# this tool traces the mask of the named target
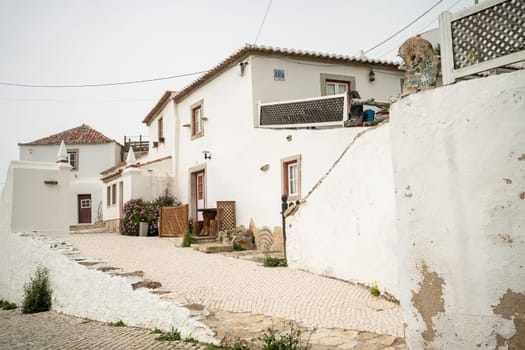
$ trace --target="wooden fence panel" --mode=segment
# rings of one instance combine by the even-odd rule
[[[235,201],[217,201],[217,210],[218,216],[217,220],[218,222],[218,231],[234,230],[236,226],[236,212]]]
[[[177,206],[173,207],[160,207],[159,230],[159,236],[164,237],[183,236],[187,231],[189,227],[188,224],[188,219],[189,207],[186,203],[186,205]]]

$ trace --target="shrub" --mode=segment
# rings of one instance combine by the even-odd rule
[[[133,199],[125,203],[123,210],[124,217],[121,223],[120,232],[126,235],[138,235],[139,225],[140,222],[146,222],[149,224],[148,231],[148,236],[153,236],[158,235],[158,225],[160,214],[160,208],[167,206],[177,206],[181,204],[175,197],[167,195],[163,195],[150,202],[139,199]]]
[[[111,326],[118,327],[124,327],[127,325],[121,320],[118,321],[114,323],[110,323],[109,325]]]
[[[0,299],[0,308],[2,308],[4,310],[9,310],[16,309],[17,307],[17,305],[13,303],[6,301]]]
[[[233,250],[236,251],[243,251],[246,249],[242,247],[239,243],[235,242],[233,244]]]
[[[182,247],[190,247],[192,243],[194,243],[195,240],[193,235],[191,231],[187,231],[183,238],[183,240],[181,244]]]
[[[171,331],[156,338],[156,340],[165,341],[174,341],[181,340],[181,336],[179,331],[176,329],[172,328]]]
[[[30,282],[24,285],[24,291],[25,293],[23,302],[22,311],[24,314],[28,314],[40,312],[49,311],[52,303],[51,297],[52,293],[49,283],[47,268],[39,266],[35,272],[35,274],[30,280]]]
[[[263,263],[264,267],[286,267],[287,265],[287,263],[285,259],[278,258],[267,255],[264,260]]]
[[[160,334],[163,332],[158,328],[153,329],[150,333],[151,334]]]
[[[290,323],[290,332],[288,333],[279,334],[272,328],[268,328],[260,339],[263,343],[263,350],[295,350],[299,349],[300,337],[301,331],[292,323]]]
[[[377,284],[373,284],[375,285],[371,287],[370,291],[372,295],[377,297],[378,296],[381,294],[377,286]]]

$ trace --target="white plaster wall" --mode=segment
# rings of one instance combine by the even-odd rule
[[[390,125],[386,124],[375,128],[370,128],[354,141],[348,151],[321,184],[301,206],[295,214],[287,218],[287,251],[288,265],[293,268],[303,269],[314,273],[365,284],[371,286],[375,284],[382,292],[386,291],[399,298],[397,243],[395,224],[394,190],[391,154]]]
[[[175,140],[175,110],[174,103],[171,99],[156,116],[148,126],[148,133],[150,142],[148,154],[145,160],[141,160],[143,162],[160,158],[174,154]],[[157,148],[153,148],[153,142],[159,141],[158,128],[158,120],[162,117],[163,119],[163,133],[165,140],[164,144],[159,142]]]
[[[100,271],[91,270],[69,259],[56,250],[50,249],[50,242],[5,232],[0,232],[0,298],[19,304],[23,301],[23,287],[39,265],[46,267],[49,271],[50,284],[52,289],[52,310],[66,314],[106,322],[114,322],[121,320],[128,325],[169,330],[173,327],[178,329],[183,337],[191,336],[201,341],[217,343],[212,331],[195,317],[191,317],[191,311],[173,302],[163,300],[145,290],[132,290],[131,281],[125,278],[111,276]]]
[[[519,297],[508,302],[510,313],[522,318],[525,286],[525,71],[466,81],[409,96],[392,106],[392,149],[396,192],[397,228],[399,234],[401,303],[407,328],[407,342],[411,349],[496,349],[497,334],[509,339],[516,331],[513,321],[496,314],[495,308],[509,289]],[[426,296],[423,303],[417,303],[418,296]],[[521,320],[521,338],[525,331]],[[425,281],[434,281],[430,287]],[[516,349],[524,345],[515,343]]]
[[[264,91],[273,89],[262,83],[252,89],[252,82],[256,80],[252,75],[252,67],[246,70],[244,76],[239,75],[239,68],[237,64],[213,80],[178,102],[176,108],[178,123],[182,125],[191,123],[191,105],[202,99],[204,101],[203,114],[208,120],[204,122],[204,136],[191,141],[191,129],[182,127],[179,129],[177,153],[174,163],[176,187],[175,194],[184,203],[190,202],[190,189],[189,168],[206,164],[206,183],[207,207],[215,207],[217,200],[236,200],[237,224],[248,225],[251,217],[257,226],[280,226],[281,222],[280,214],[282,189],[281,182],[281,159],[298,154],[302,155],[302,195],[304,196],[317,181],[328,169],[344,148],[362,128],[340,128],[325,130],[274,130],[254,128],[254,108],[257,104],[253,96],[262,96]],[[320,95],[320,71],[330,73],[337,71],[317,67],[312,73],[311,88],[302,90],[300,95],[293,95],[294,89],[303,89],[301,81],[287,81],[290,85],[284,92],[270,96],[272,100],[277,100]],[[392,94],[399,92],[399,77],[392,78]],[[213,159],[205,161],[202,151],[210,151]],[[270,169],[264,173],[259,167],[269,163]],[[295,64],[309,72],[310,66]],[[292,136],[292,142],[285,140],[288,135]],[[273,83],[273,67],[270,75]],[[269,62],[266,68],[274,66]],[[368,71],[361,73],[366,75]]]
[[[329,64],[302,60],[296,60],[288,58],[253,56],[250,61],[253,85],[253,102],[272,102],[321,96],[321,73],[351,76],[355,77],[355,85],[350,88],[358,91],[362,99],[374,98],[379,101],[387,102],[389,97],[401,93],[401,78],[403,78],[403,72],[398,70],[374,67],[376,80],[372,82],[368,81],[370,68],[358,65]],[[285,69],[285,81],[274,81],[274,69]]]
[[[22,161],[12,161],[8,173],[8,178],[6,182],[5,198],[2,198],[3,206],[2,210],[7,212],[8,218],[5,228],[20,231],[29,231],[36,230],[66,232],[70,224],[73,213],[72,209],[77,207],[71,205],[70,186],[72,179],[70,168],[61,168],[55,163],[26,162]],[[48,180],[57,181],[58,185],[48,185],[43,182]]]
[[[112,143],[83,145],[70,145],[66,144],[66,149],[79,149],[79,156],[78,154],[79,165],[78,170],[71,171],[80,179],[91,179],[98,180],[102,171],[114,166],[120,162],[120,150],[121,146],[115,142]],[[56,161],[59,145],[20,145],[20,160],[26,161],[49,162],[53,163]]]

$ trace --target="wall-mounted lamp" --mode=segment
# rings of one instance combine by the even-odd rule
[[[204,159],[207,160],[211,159],[212,158],[211,153],[210,151],[202,151],[202,152],[204,155]]]
[[[243,76],[245,72],[246,66],[248,65],[248,61],[243,61],[245,62],[241,62],[239,63],[240,69],[240,75]]]
[[[288,135],[287,134],[286,139],[288,142],[292,141],[292,135]]]
[[[370,68],[369,75],[369,81],[371,82],[375,81],[375,74],[372,68]]]

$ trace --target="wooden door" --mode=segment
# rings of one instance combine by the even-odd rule
[[[92,204],[91,195],[89,194],[81,194],[83,195],[78,195],[78,222],[81,223],[91,223],[92,215]]]

